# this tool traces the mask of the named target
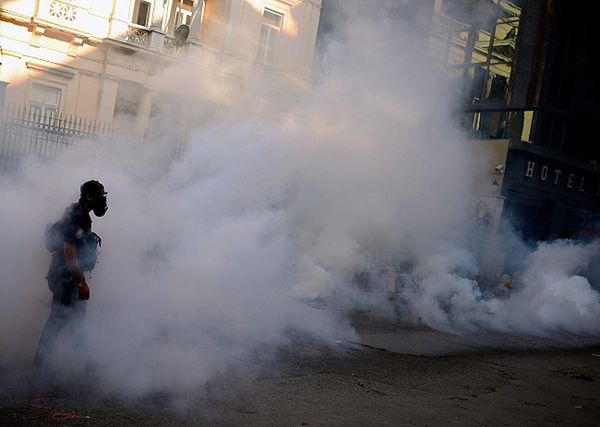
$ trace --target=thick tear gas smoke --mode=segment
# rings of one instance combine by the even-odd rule
[[[515,280],[519,287],[509,298],[483,297],[474,280],[477,267],[469,246],[468,212],[478,161],[450,118],[449,88],[420,53],[406,49],[414,35],[380,19],[350,20],[326,52],[327,73],[308,99],[280,120],[267,120],[247,113],[217,121],[192,132],[184,156],[158,175],[155,164],[122,140],[99,149],[94,143],[83,144],[49,163],[27,162],[18,174],[1,182],[0,307],[1,364],[30,360],[49,307],[44,278],[49,260],[41,236],[45,224],[59,217],[65,206],[76,198],[79,184],[92,178],[101,180],[109,193],[110,211],[93,225],[103,239],[102,254],[91,278],[92,298],[88,308],[89,351],[101,384],[107,389],[135,394],[164,389],[176,390],[195,387],[230,367],[258,346],[271,349],[287,341],[287,331],[292,330],[325,340],[354,339],[352,328],[339,309],[368,308],[443,330],[459,331],[488,329],[545,335],[558,331],[600,335],[600,294],[579,274],[598,252],[598,243],[559,242],[543,244],[526,257]],[[396,303],[361,290],[360,274],[403,264],[412,266]],[[307,301],[326,302],[318,309]]]

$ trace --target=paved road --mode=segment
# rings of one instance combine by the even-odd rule
[[[489,331],[476,334],[456,334],[424,328],[410,328],[381,320],[374,320],[364,316],[354,316],[353,323],[359,337],[359,343],[375,348],[408,355],[437,356],[457,355],[478,352],[505,351],[544,351],[572,349],[600,346],[600,337],[582,336],[566,333],[557,334],[547,337],[538,337],[523,335],[505,334]]]
[[[185,393],[155,393],[133,401],[110,393],[99,393],[89,379],[83,378],[79,383],[57,384],[46,390],[41,390],[29,384],[27,371],[8,367],[0,370],[0,425],[52,425],[57,424],[106,426],[123,425],[209,425],[230,426],[374,425],[585,425],[596,426],[600,424],[600,347],[559,348],[555,340],[541,340],[528,337],[488,336],[463,337],[422,329],[407,329],[366,319],[355,319],[361,340],[370,346],[346,342],[324,343],[297,336],[290,336],[291,344],[277,350],[262,348],[243,360],[229,373]],[[71,420],[56,420],[52,416],[57,413],[74,416]],[[522,347],[532,343],[536,346],[534,351]],[[575,344],[586,345],[579,338]],[[498,345],[503,351],[494,350]]]

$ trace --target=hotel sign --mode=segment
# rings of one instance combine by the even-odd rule
[[[576,172],[564,167],[560,168],[546,164],[542,161],[535,159],[526,160],[523,176],[527,179],[537,180],[540,184],[547,183],[554,187],[561,187],[567,190],[572,190],[581,193],[587,193],[597,197],[600,197],[600,181],[587,178],[582,174]]]
[[[600,176],[599,171],[583,163],[567,162],[539,147],[523,143],[514,144],[512,141],[507,155],[506,172],[503,187],[508,190],[526,191],[545,192],[547,197],[551,194],[560,197],[574,198],[594,204],[600,203]]]

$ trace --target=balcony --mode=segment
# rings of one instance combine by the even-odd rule
[[[187,53],[189,49],[189,42],[185,41],[185,42],[180,41],[173,37],[169,36],[165,36],[162,51],[165,53],[173,55],[181,55]]]
[[[123,39],[126,42],[141,48],[152,50],[162,54],[166,54],[174,56],[179,56],[184,55],[188,52],[189,42],[179,40],[174,37],[169,36],[159,32],[153,31],[145,27],[139,26],[135,24],[129,24]]]
[[[150,30],[144,27],[139,26],[134,24],[130,24],[124,37],[125,41],[132,44],[140,47],[149,48],[150,46]]]

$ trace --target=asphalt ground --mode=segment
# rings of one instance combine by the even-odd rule
[[[290,344],[277,349],[260,349],[237,364],[236,368],[193,390],[183,392],[155,393],[134,400],[95,389],[93,378],[85,377],[75,381],[37,384],[28,367],[3,367],[0,371],[0,425],[213,425],[224,426],[375,425],[600,425],[600,347],[594,344],[595,338],[573,337],[566,343],[561,340],[482,334],[478,336],[464,337],[424,329],[406,328],[359,318],[354,320],[363,343],[339,341],[325,344],[290,333]]]
[[[600,346],[600,337],[578,335],[566,332],[555,332],[550,335],[541,337],[521,334],[511,334],[484,330],[476,332],[458,334],[435,330],[421,326],[417,327],[408,327],[381,319],[374,319],[370,316],[360,314],[353,316],[353,325],[358,335],[358,343],[371,347],[408,355],[433,356],[444,356],[474,353],[487,353],[495,351],[508,352],[548,351],[577,349]]]

